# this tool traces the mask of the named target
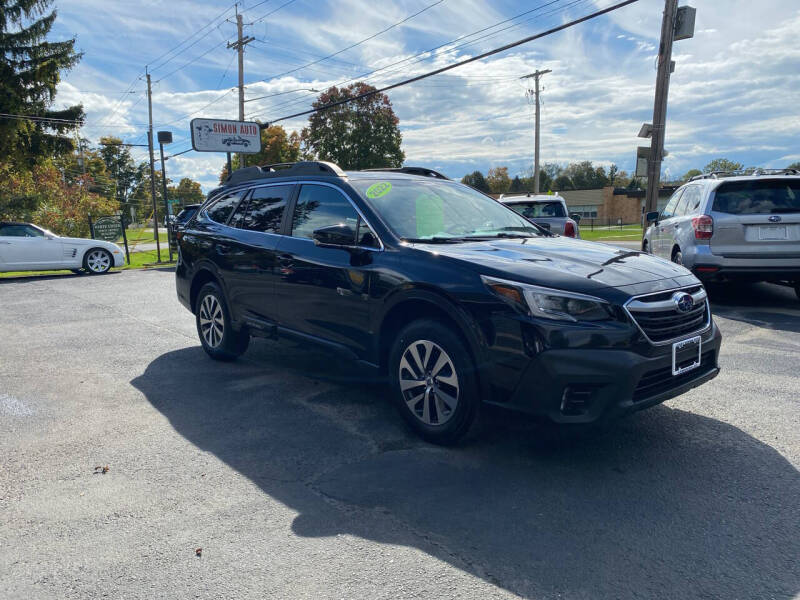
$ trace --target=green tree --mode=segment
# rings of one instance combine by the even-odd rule
[[[700,175],[702,175],[702,171],[698,169],[691,169],[685,173],[681,178],[681,181],[685,182],[690,180],[693,177]]]
[[[522,181],[518,175],[512,179],[510,187],[509,192],[514,193],[518,193],[524,191]]]
[[[788,165],[790,166],[786,167],[789,169],[795,169],[800,170],[800,161]]]
[[[572,181],[569,176],[565,174],[561,174],[554,180],[552,188],[559,191],[570,190],[576,189]]]
[[[477,170],[472,173],[466,175],[461,179],[461,183],[468,185],[481,192],[488,193],[491,191],[485,177],[480,171]]]
[[[505,193],[511,188],[511,180],[508,174],[508,167],[495,167],[490,169],[486,178],[486,182],[491,192],[497,194]]]
[[[123,146],[121,138],[111,137],[101,137],[98,152],[105,166],[108,177],[114,180],[117,200],[124,203],[138,184],[139,171],[132,157],[129,147]]]
[[[62,135],[76,127],[74,122],[82,120],[85,116],[81,104],[59,110],[51,110],[62,71],[68,70],[79,62],[81,54],[75,52],[75,38],[57,42],[45,41],[53,26],[57,15],[55,10],[48,10],[53,0],[0,0],[0,112],[10,114],[45,118],[36,120],[16,119],[0,119],[0,155],[6,160],[12,160],[21,168],[27,168],[44,158],[71,152],[74,146],[72,140]]]
[[[743,168],[743,164],[741,163],[732,161],[725,158],[717,158],[708,163],[704,168],[703,171],[707,173],[720,171],[725,172],[737,171]]]
[[[608,185],[608,179],[604,167],[594,167],[591,161],[581,161],[583,162],[570,163],[563,172],[571,181],[573,189],[596,189]],[[559,189],[567,189],[563,187]]]
[[[197,182],[189,178],[184,177],[179,182],[177,186],[168,186],[168,197],[178,199],[180,206],[184,206],[188,204],[193,204],[202,203],[205,197],[203,193],[201,185]]]
[[[405,156],[401,148],[402,137],[399,128],[399,121],[386,94],[380,93],[360,98],[310,114],[308,127],[303,129],[302,136],[305,153],[310,157],[334,162],[344,169],[359,169],[402,166]],[[332,87],[322,92],[312,106],[320,108],[342,100],[350,99],[375,90],[375,88],[362,82],[358,82],[344,88]]]
[[[609,169],[608,176],[608,185],[614,186],[616,181],[617,176],[619,171],[616,164],[612,164]]]
[[[245,161],[247,166],[262,165],[299,161],[301,153],[301,142],[299,134],[293,131],[289,136],[283,127],[279,125],[274,125],[261,130],[261,142],[262,150],[258,153],[246,155]],[[239,157],[236,153],[232,158],[231,163],[234,170],[239,169]],[[225,164],[220,175],[220,183],[228,177],[227,164]]]

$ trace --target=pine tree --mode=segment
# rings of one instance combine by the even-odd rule
[[[81,104],[60,110],[51,110],[62,71],[69,70],[80,61],[82,54],[74,51],[75,39],[56,42],[45,41],[58,15],[55,10],[48,10],[53,0],[0,0],[0,113],[45,118],[33,120],[0,117],[0,157],[14,162],[20,167],[28,168],[43,159],[73,151],[73,144],[70,138],[62,135],[75,128],[74,121],[82,121],[85,115]]]

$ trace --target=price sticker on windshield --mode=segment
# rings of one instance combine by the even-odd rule
[[[392,184],[389,182],[380,182],[370,186],[366,192],[366,196],[371,199],[376,199],[384,196],[390,192],[392,188]]]

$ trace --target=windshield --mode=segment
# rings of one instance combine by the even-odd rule
[[[534,218],[567,217],[563,205],[559,202],[516,202],[506,205],[516,212],[529,219]]]
[[[717,189],[712,209],[713,211],[731,214],[772,214],[800,212],[800,178],[790,180],[755,180],[731,182],[724,183]]]
[[[457,241],[466,239],[490,237],[525,237],[545,235],[541,230],[495,200],[465,186],[452,182],[437,181],[391,180],[376,181],[371,179],[350,181],[352,185],[398,238],[411,241]]]

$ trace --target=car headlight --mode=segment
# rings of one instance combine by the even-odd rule
[[[502,299],[531,316],[554,320],[574,322],[583,321],[602,321],[614,318],[614,313],[611,305],[605,300],[587,295],[548,288],[506,280],[485,276],[480,277],[488,288]]]

